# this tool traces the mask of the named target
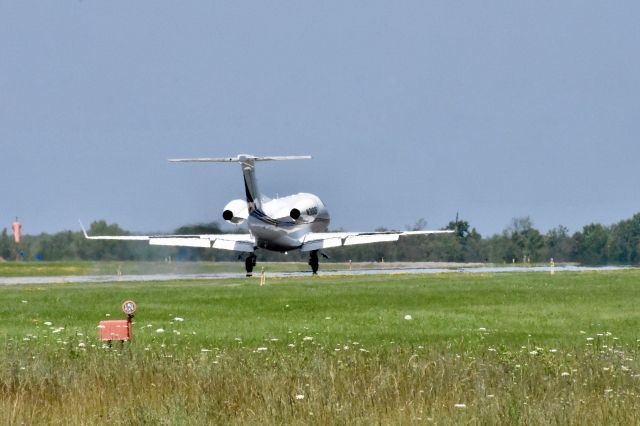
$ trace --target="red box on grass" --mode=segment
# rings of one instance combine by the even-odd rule
[[[127,320],[106,320],[104,321],[100,321],[99,326],[99,335],[101,340],[106,340],[110,341],[115,340],[131,340],[131,322]]]

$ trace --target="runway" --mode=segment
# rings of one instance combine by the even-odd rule
[[[105,275],[21,277],[0,277],[0,285],[56,284],[73,283],[101,283],[124,282],[143,282],[185,280],[217,280],[246,278],[244,273],[215,273],[211,274],[156,274],[134,275]],[[528,272],[551,273],[550,267],[487,267],[437,268],[406,268],[347,270],[320,270],[320,276],[341,276],[384,275],[411,274],[466,273],[523,273]],[[620,266],[590,267],[574,266],[555,266],[555,272],[611,271],[633,269],[632,267]],[[302,277],[311,276],[311,272],[266,272],[267,277],[283,278],[290,277]],[[256,273],[253,278],[259,278],[260,273]]]

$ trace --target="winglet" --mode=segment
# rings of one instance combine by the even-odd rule
[[[86,239],[89,239],[89,237],[86,230],[81,221],[80,219],[79,222],[79,223],[84,235]]]

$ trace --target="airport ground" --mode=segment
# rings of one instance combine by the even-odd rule
[[[430,274],[272,278],[261,288],[259,278],[214,280],[80,284],[8,285],[0,287],[0,340],[0,422],[8,424],[415,424],[636,424],[640,400],[639,330],[640,270],[594,272]],[[129,297],[138,303],[133,342],[108,347],[96,338],[99,320],[121,318],[120,303]]]
[[[122,261],[102,261],[98,262],[88,261],[44,262],[0,262],[0,277],[48,276],[125,275],[158,275],[175,274],[179,275],[194,274],[245,273],[244,261],[240,260],[235,262],[208,262],[204,261],[168,262]],[[479,263],[431,262],[359,262],[347,263],[321,262],[321,270],[340,271],[376,269],[440,268],[453,269],[464,267],[473,267],[492,266],[487,264]],[[311,267],[301,262],[259,262],[254,272],[259,274],[263,269],[267,272],[309,272]]]

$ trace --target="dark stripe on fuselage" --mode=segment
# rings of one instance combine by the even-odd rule
[[[260,210],[256,209],[250,213],[250,216],[266,224],[278,227],[291,227],[296,225],[296,222],[286,221],[281,221],[270,217]]]

